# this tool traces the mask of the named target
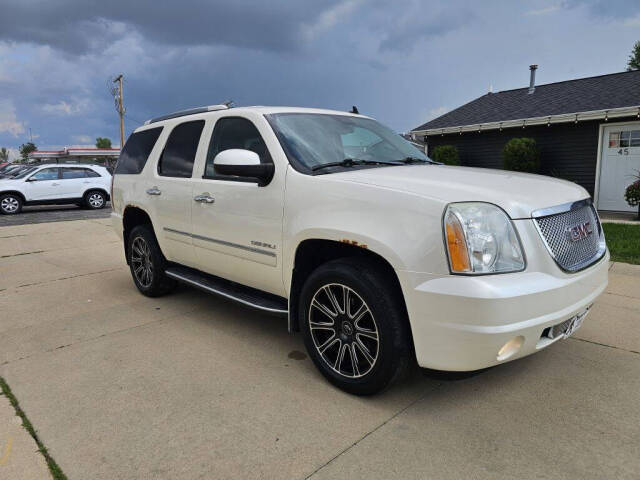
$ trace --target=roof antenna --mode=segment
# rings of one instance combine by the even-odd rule
[[[228,108],[232,108],[234,106],[234,102],[233,100],[229,100],[222,103],[222,105],[224,105]]]
[[[352,109],[350,113],[357,114],[359,114],[358,108],[354,105],[353,107],[352,105]]]

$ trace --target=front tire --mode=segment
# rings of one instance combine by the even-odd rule
[[[411,350],[406,311],[394,285],[379,271],[369,263],[355,259],[341,259],[326,263],[314,271],[304,285],[300,296],[299,321],[308,353],[318,369],[331,383],[343,390],[356,395],[371,395],[383,390],[406,371],[410,363]]]
[[[6,194],[0,195],[0,213],[7,215],[14,215],[20,213],[23,205],[23,201],[21,197],[17,195],[9,193],[10,194]]]
[[[134,228],[128,238],[128,257],[131,273],[135,284],[139,291],[143,294],[150,297],[156,297],[164,295],[170,292],[175,286],[175,281],[165,275],[166,261],[157,243],[154,233],[149,227],[142,225]]]
[[[85,194],[84,199],[84,206],[89,209],[101,209],[105,207],[106,203],[106,193],[96,190],[90,191]]]

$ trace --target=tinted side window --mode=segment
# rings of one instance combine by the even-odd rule
[[[87,169],[81,168],[62,168],[62,174],[61,178],[64,179],[71,179],[84,178],[85,176],[85,170]]]
[[[250,150],[258,154],[262,163],[273,163],[266,145],[260,134],[254,124],[248,119],[237,117],[227,117],[219,119],[216,123],[208,150],[205,171],[205,177],[212,177],[216,175],[213,163],[215,156],[222,151],[230,149],[243,149]]]
[[[99,177],[102,176],[93,170],[89,169],[88,169],[84,169],[85,171],[85,176],[88,177]]]
[[[116,166],[115,174],[138,174],[142,171],[153,148],[163,128],[159,127],[134,133],[128,139],[121,153]]]
[[[169,136],[162,154],[158,163],[158,173],[163,176],[180,177],[191,177],[199,140],[205,123],[203,119],[198,121],[186,122],[179,125],[174,128]]]
[[[45,180],[55,180],[59,178],[58,171],[60,169],[56,168],[46,168],[39,171],[34,174],[30,177],[30,180],[42,181]]]

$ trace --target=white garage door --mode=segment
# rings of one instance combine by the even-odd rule
[[[625,211],[637,211],[637,207],[629,207],[624,198],[624,191],[634,180],[633,175],[640,172],[640,122],[634,124],[612,125],[605,127],[603,132],[598,201],[598,208],[602,210]]]

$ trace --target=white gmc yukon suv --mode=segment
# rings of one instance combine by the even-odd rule
[[[125,145],[115,171],[112,194],[114,228],[121,237],[136,287],[148,297],[166,294],[179,281],[262,310],[288,316],[289,331],[301,331],[310,357],[328,381],[353,394],[372,394],[384,388],[416,359],[421,367],[449,371],[478,370],[529,355],[573,333],[607,284],[608,254],[600,222],[586,190],[572,183],[547,177],[503,171],[438,165],[388,128],[365,116],[335,111],[278,107],[230,108],[214,105],[152,119],[133,133]]]

